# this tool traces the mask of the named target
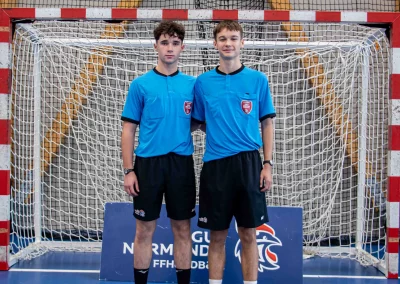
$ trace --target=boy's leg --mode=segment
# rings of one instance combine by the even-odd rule
[[[176,269],[178,284],[189,284],[190,282],[191,269],[192,251],[192,244],[190,226],[190,220],[171,220],[171,224],[174,237],[174,260]]]
[[[262,166],[259,151],[241,152],[237,162],[237,166],[241,173],[237,180],[237,190],[238,194],[235,203],[235,210],[234,214],[237,222],[238,232],[241,242],[242,247],[241,258],[243,277],[245,281],[256,281],[258,274],[258,263],[259,255],[257,247],[256,232],[257,227],[268,221],[268,217],[266,207],[266,198],[265,193],[261,192],[259,183]]]
[[[224,271],[226,254],[225,248],[225,244],[228,231],[233,215],[234,210],[233,205],[235,194],[234,178],[235,174],[231,169],[236,167],[234,156],[204,163],[201,174],[199,204],[200,205],[198,227],[210,229],[210,242],[208,254],[209,278],[211,283],[221,283]]]
[[[166,205],[168,217],[171,219],[171,224],[174,237],[174,260],[176,269],[178,284],[186,284],[190,283],[192,252],[192,244],[190,228],[190,219],[195,216],[196,190],[194,168],[192,156],[183,156],[175,154],[168,154],[167,162],[165,165],[166,172],[168,173],[166,178],[167,182],[165,196]]]
[[[162,204],[162,200],[164,191],[164,182],[162,170],[162,164],[163,156],[159,157],[145,158],[136,157],[135,164],[135,172],[137,176],[140,189],[139,195],[133,199],[134,211],[134,216],[136,219],[136,230],[134,244],[134,273],[135,283],[139,284],[143,284],[147,283],[147,279],[152,257],[152,241],[156,226],[156,221],[159,217]]]
[[[174,260],[175,264],[178,269],[191,269],[192,249],[192,245],[190,227],[190,220],[171,220],[171,224],[174,237]]]
[[[238,232],[240,239],[242,247],[241,254],[241,262],[243,277],[244,281],[257,281],[258,273],[258,261],[259,257],[256,239],[256,228],[248,228],[238,227]]]
[[[223,230],[221,231],[210,231],[210,242],[208,255],[209,277],[210,280],[223,280],[223,273],[225,265],[226,253],[225,247],[225,243],[228,232],[228,230]]]
[[[135,283],[139,284],[143,284],[147,283],[147,278],[152,256],[152,242],[153,236],[156,226],[156,220],[147,222],[138,220],[136,222],[136,231],[134,243],[134,273]]]

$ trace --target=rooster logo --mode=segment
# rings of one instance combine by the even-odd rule
[[[257,243],[259,254],[259,265],[258,270],[263,273],[264,269],[268,270],[276,270],[280,268],[278,264],[278,255],[271,251],[272,246],[282,246],[281,240],[277,237],[273,228],[266,224],[264,224],[256,228]],[[235,247],[235,255],[241,263],[241,244],[239,239]],[[236,231],[238,231],[237,224],[236,225]]]

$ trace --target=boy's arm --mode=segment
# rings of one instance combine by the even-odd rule
[[[137,124],[125,121],[124,120],[123,127],[121,137],[121,145],[123,164],[123,169],[133,169],[133,158],[135,139]],[[137,178],[135,173],[132,171],[126,175],[124,172],[124,188],[125,192],[134,197],[138,195],[139,191],[139,187]]]
[[[123,124],[121,138],[121,146],[123,165],[123,169],[133,169],[133,155],[134,151],[136,130],[141,118],[143,107],[143,101],[135,81],[133,81],[130,86],[124,108],[121,117]],[[124,190],[130,195],[134,197],[138,195],[139,187],[136,175],[132,170],[130,173],[126,174],[124,172]]]
[[[264,160],[272,160],[272,156],[274,136],[274,118],[266,118],[261,122],[262,134],[263,148]],[[270,189],[272,185],[272,166],[266,162],[263,166],[260,176],[260,186],[262,193]]]

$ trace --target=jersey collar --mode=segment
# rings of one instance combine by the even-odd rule
[[[219,70],[219,65],[215,68],[216,72],[221,75],[234,75],[239,73],[243,70],[245,66],[242,63],[241,67],[233,72],[227,74]]]
[[[175,72],[169,75],[166,75],[160,72],[154,67],[153,70],[155,73],[161,76],[168,77],[172,77],[178,74],[179,72],[179,70],[178,70]]]

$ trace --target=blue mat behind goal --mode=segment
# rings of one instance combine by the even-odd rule
[[[302,251],[302,208],[268,207],[268,211],[270,222],[264,224],[257,228],[257,240],[259,252],[259,283],[302,283],[302,270],[303,266]],[[104,228],[102,246],[100,280],[123,281],[133,281],[133,243],[135,231],[135,219],[133,215],[133,203],[107,203],[105,207]],[[161,216],[157,223],[157,227],[153,241],[153,257],[149,274],[149,282],[176,282],[176,276],[173,258],[173,236],[169,220],[166,216],[165,204],[163,206]],[[208,283],[208,267],[207,258],[210,236],[209,231],[197,227],[197,216],[191,221],[192,229],[193,253],[191,283]],[[237,233],[236,224],[233,219],[230,227],[226,244],[226,267],[224,273],[224,283],[243,283],[240,262],[241,244]]]

